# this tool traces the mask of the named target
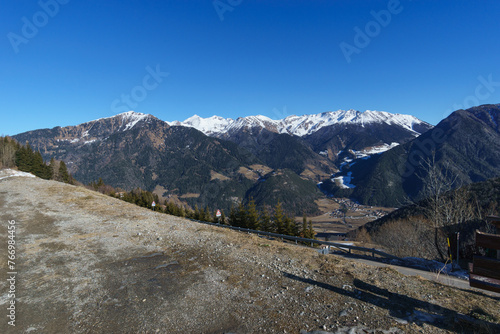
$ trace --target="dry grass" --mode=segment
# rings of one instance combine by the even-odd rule
[[[442,333],[474,329],[489,331],[500,318],[499,300],[485,295],[456,289],[414,277],[403,276],[393,269],[371,267],[330,255],[319,255],[316,250],[216,227],[202,225],[183,219],[160,214],[83,189],[36,179],[28,180],[18,179],[0,182],[1,189],[6,189],[10,196],[0,195],[0,212],[17,216],[21,227],[18,271],[23,275],[18,287],[18,296],[23,306],[16,329],[23,333],[34,327],[37,332],[106,333],[136,332],[201,333],[279,333],[326,329],[333,332],[340,328],[386,330],[396,327],[407,333]],[[6,288],[5,263],[0,264],[0,290]],[[434,320],[418,320],[417,314],[433,314]],[[41,217],[45,222],[37,227],[35,217]],[[11,206],[18,201],[28,202],[25,206]],[[5,258],[5,247],[0,247],[0,258]],[[0,298],[0,308],[5,309],[5,297]],[[0,332],[6,333],[5,322],[1,322]]]
[[[214,171],[212,170],[210,171],[211,175],[211,182],[212,180],[216,180],[225,181],[230,180],[230,178]]]

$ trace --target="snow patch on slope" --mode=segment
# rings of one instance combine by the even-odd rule
[[[341,176],[335,177],[331,180],[334,182],[341,188],[344,189],[351,189],[357,187],[351,183],[353,178],[352,176],[352,172],[348,172],[346,176]]]
[[[126,112],[109,117],[101,118],[87,123],[94,123],[103,120],[116,118],[121,120],[121,127],[122,131],[126,131],[132,129],[138,122],[142,120],[146,120],[148,118],[152,115],[137,112],[133,111]],[[90,135],[88,132],[90,129],[83,133],[83,137]]]
[[[171,122],[166,122],[172,126],[185,126],[194,128],[208,135],[224,132],[229,125],[235,121],[230,118],[226,119],[215,115],[211,117],[207,118],[203,118],[197,115],[195,115],[182,122],[177,121]]]
[[[2,169],[4,170],[0,170],[0,180],[5,179],[11,177],[34,177],[36,176],[30,173],[20,171],[9,169]]]
[[[376,154],[380,154],[389,150],[399,145],[400,144],[396,142],[392,142],[391,144],[384,143],[384,144],[377,146],[366,148],[360,151],[352,150],[352,152],[356,155],[356,159],[363,158]]]
[[[131,129],[140,121],[146,119],[149,115],[132,111],[131,111],[117,115],[121,116],[123,123],[121,124],[125,124],[123,131],[126,131]]]

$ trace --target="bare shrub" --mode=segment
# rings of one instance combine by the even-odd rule
[[[383,225],[372,237],[373,241],[386,249],[390,253],[399,257],[417,257],[431,259],[439,258],[439,254],[436,249],[434,241],[435,235],[435,230],[429,223],[424,220],[418,219],[404,220],[394,221]],[[440,233],[438,239],[445,240],[444,236]]]
[[[366,244],[370,244],[372,243],[372,239],[366,228],[363,227],[362,229],[357,232],[355,239],[358,242]]]

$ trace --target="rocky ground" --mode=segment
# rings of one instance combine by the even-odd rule
[[[314,250],[194,222],[184,219],[156,213],[88,190],[51,181],[16,176],[0,179],[0,333],[421,333],[472,332],[499,333],[500,303],[498,298],[478,292],[454,288],[413,276],[405,276],[390,268],[372,267],[333,255],[321,255]],[[8,225],[16,225],[15,273],[15,327],[8,324],[11,284],[8,265]]]

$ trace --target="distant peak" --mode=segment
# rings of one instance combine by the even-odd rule
[[[127,112],[121,113],[116,116],[132,116],[136,115],[141,116],[145,116],[146,114],[138,112],[133,111],[129,111]]]
[[[342,123],[349,123],[365,125],[372,123],[380,123],[395,124],[406,128],[412,132],[415,124],[425,123],[411,115],[395,114],[383,111],[366,110],[364,113],[353,109],[346,110],[328,111],[316,114],[308,114],[299,116],[295,115],[289,115],[282,119],[274,120],[266,116],[260,115],[240,117],[234,120],[230,118],[225,118],[218,116],[214,116],[205,118],[195,115],[187,119],[183,122],[173,122],[169,124],[186,126],[195,128],[208,135],[218,135],[232,131],[236,131],[242,128],[260,127],[279,133],[286,133],[299,136],[303,136],[311,134],[324,127]]]

